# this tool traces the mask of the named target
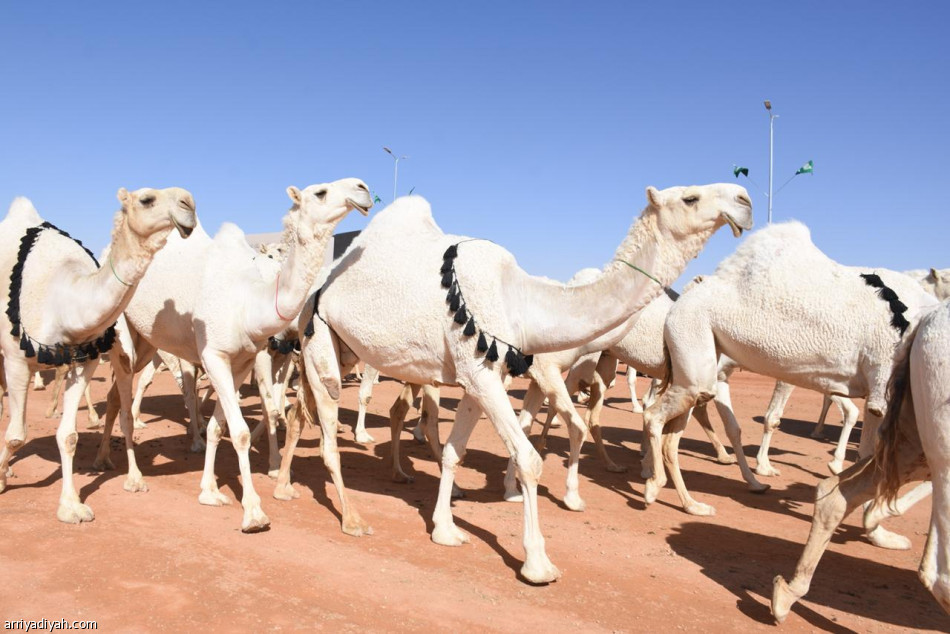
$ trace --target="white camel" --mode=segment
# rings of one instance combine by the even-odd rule
[[[435,543],[457,546],[470,539],[453,522],[450,504],[455,472],[474,426],[484,410],[513,456],[523,493],[525,562],[520,573],[531,582],[550,582],[560,575],[545,553],[537,512],[537,486],[542,461],[523,433],[503,387],[504,373],[522,374],[531,366],[531,355],[578,347],[620,325],[662,289],[644,270],[667,285],[682,268],[665,260],[668,252],[681,253],[680,241],[700,241],[724,224],[748,224],[751,208],[745,189],[726,184],[647,191],[648,204],[602,275],[589,285],[568,286],[526,274],[507,251],[491,242],[444,234],[434,221],[428,203],[419,197],[401,198],[375,217],[333,269],[316,300],[318,318],[313,320],[312,336],[301,341],[305,380],[297,397],[303,411],[314,395],[323,435],[323,455],[341,499],[344,531],[359,534],[367,528],[345,496],[335,438],[342,365],[347,368],[357,357],[388,376],[419,385],[460,385],[466,391],[457,409],[455,422],[442,454],[442,474],[432,536]],[[300,431],[288,424],[288,440],[275,495],[287,498],[295,494],[288,480],[292,450]],[[578,447],[585,428],[572,427]]]
[[[42,365],[70,365],[66,378],[63,414],[56,434],[61,460],[63,484],[56,517],[65,523],[78,523],[95,519],[92,509],[80,501],[73,479],[73,459],[77,446],[76,416],[80,398],[98,362],[97,356],[110,350],[115,339],[114,323],[131,300],[144,274],[169,236],[176,228],[182,239],[196,226],[195,207],[191,194],[182,188],[122,190],[117,191],[121,209],[116,213],[109,257],[99,268],[88,250],[44,221],[29,200],[17,197],[0,227],[0,348],[10,397],[11,418],[0,455],[0,492],[7,486],[9,459],[26,441],[25,411],[28,385],[32,372]],[[127,445],[131,442],[132,428],[123,426]]]
[[[723,353],[748,370],[836,397],[867,397],[860,455],[871,452],[878,424],[886,409],[884,392],[901,336],[894,326],[905,327],[938,301],[908,276],[882,269],[872,276],[867,269],[843,266],[829,259],[812,244],[807,227],[793,222],[773,225],[754,234],[708,278],[673,304],[664,328],[672,371],[670,386],[644,413],[651,441],[652,477],[646,481],[645,501],[652,504],[666,481],[665,464],[687,513],[711,516],[715,509],[690,497],[679,470],[677,446],[691,406],[714,398],[740,465],[746,462],[741,443],[741,432],[733,414],[726,384],[717,379],[718,359]],[[877,527],[869,536],[874,543],[888,547],[905,547],[906,539]],[[753,490],[765,488],[753,477],[745,477]]]
[[[944,610],[950,612],[950,405],[950,304],[946,301],[922,317],[916,332],[909,337],[908,348],[895,365],[881,438],[873,455],[865,457],[838,475],[824,480],[817,486],[814,516],[808,539],[790,582],[779,576],[774,578],[771,610],[778,622],[784,621],[793,604],[807,593],[816,567],[834,532],[843,520],[856,508],[874,500],[865,513],[865,525],[890,513],[901,485],[932,477],[934,496],[929,532],[919,569],[920,580],[933,594]]]
[[[299,313],[320,268],[334,228],[352,208],[366,214],[372,203],[367,186],[358,179],[351,178],[304,188],[288,187],[287,192],[293,206],[284,218],[283,240],[291,250],[274,279],[265,279],[255,262],[255,255],[239,228],[226,223],[213,240],[200,227],[190,241],[171,241],[144,279],[139,293],[124,312],[130,330],[121,338],[123,352],[129,356],[122,363],[114,364],[116,381],[109,394],[105,431],[97,460],[99,466],[109,465],[109,434],[121,401],[122,428],[130,417],[132,375],[152,359],[156,349],[163,349],[192,364],[201,363],[215,389],[217,404],[207,427],[207,443],[199,503],[218,506],[230,503],[230,499],[219,491],[213,469],[217,447],[222,436],[221,425],[226,420],[239,462],[243,489],[242,505],[244,510],[242,529],[246,532],[260,531],[269,525],[252,482],[249,460],[250,432],[241,412],[235,389],[249,373],[258,352]],[[127,489],[148,490],[130,449]]]

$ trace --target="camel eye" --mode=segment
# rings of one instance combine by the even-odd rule
[[[687,204],[688,205],[694,205],[697,201],[698,203],[699,197],[697,196],[690,196],[683,199],[683,202]]]
[[[154,195],[148,195],[140,199],[140,203],[145,206],[149,206],[155,202],[156,198]]]
[[[321,190],[317,191],[314,195],[320,200],[324,200],[326,196],[327,192],[326,188]]]

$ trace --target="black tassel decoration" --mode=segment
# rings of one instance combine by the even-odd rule
[[[878,291],[878,295],[887,302],[891,302],[898,299],[897,295],[890,287],[882,286]]]
[[[28,337],[25,332],[22,335],[20,343],[20,347],[24,352],[25,356],[28,358],[34,357],[36,353],[32,343],[29,337]]]
[[[443,259],[446,260],[456,259],[458,252],[458,244],[452,245],[444,252]]]
[[[468,318],[464,304],[458,308],[458,309],[455,315],[454,320],[457,324],[461,325],[465,324]]]
[[[474,317],[471,317],[463,330],[463,334],[466,336],[472,336],[476,333],[476,329]]]
[[[519,376],[527,372],[533,361],[533,356],[524,356],[521,351],[510,346],[506,357],[506,362],[509,372],[513,376]]]
[[[52,360],[50,352],[46,346],[40,345],[37,352],[37,361],[41,364],[50,365]]]
[[[491,362],[494,362],[498,360],[499,356],[497,348],[497,344],[494,339],[492,343],[488,349],[486,355],[486,359]]]
[[[865,281],[867,285],[877,288],[881,288],[884,287],[884,283],[878,275],[874,274],[859,274]]]
[[[892,312],[901,314],[907,311],[907,306],[903,304],[900,300],[896,298],[888,302]]]
[[[485,353],[488,349],[488,345],[486,337],[484,332],[480,332],[476,347],[478,352]]]
[[[903,336],[910,324],[907,320],[903,315],[899,313],[895,313],[892,318],[891,325],[899,331],[902,336]]]
[[[444,288],[448,288],[452,285],[453,279],[453,273],[451,270],[443,274],[441,283]]]
[[[461,305],[461,298],[459,294],[455,294],[450,296],[449,305],[450,310],[454,312],[458,311]]]
[[[446,259],[443,263],[441,267],[440,272],[444,274],[451,271],[454,265],[452,260]]]

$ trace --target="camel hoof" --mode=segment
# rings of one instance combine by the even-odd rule
[[[821,440],[825,438],[823,431],[824,430],[815,430],[817,431],[813,431],[810,435],[810,438],[818,440]]]
[[[57,512],[57,517],[61,522],[73,524],[78,524],[84,522],[90,522],[94,520],[94,513],[90,507],[77,501],[73,502],[60,502]]]
[[[114,470],[115,466],[110,457],[108,457],[101,459],[96,459],[93,464],[93,470],[99,471]]]
[[[368,433],[364,431],[355,433],[355,441],[359,443],[366,444],[375,443],[375,439]]]
[[[277,484],[273,493],[273,497],[278,500],[289,501],[300,497],[300,495],[289,482],[285,484]]]
[[[704,503],[694,502],[694,503],[687,505],[684,509],[688,514],[698,516],[715,516],[715,508],[712,506]]]
[[[755,472],[758,476],[769,477],[780,476],[781,474],[779,470],[775,468],[770,465],[761,464],[756,467]]]
[[[568,492],[564,499],[564,504],[569,510],[577,512],[583,512],[586,508],[586,504],[577,492]]]
[[[426,444],[426,440],[424,432],[421,425],[417,425],[412,431],[412,435],[415,441],[419,444]]]
[[[615,463],[611,462],[605,464],[605,470],[612,473],[624,473],[628,471],[628,466],[624,465],[619,465]]]
[[[103,422],[99,419],[90,419],[87,424],[86,429],[93,430],[101,429],[104,427]]]
[[[912,546],[911,542],[908,538],[885,529],[880,525],[868,533],[868,537],[872,544],[881,548],[893,550],[909,550]]]
[[[730,454],[724,454],[717,456],[717,463],[725,465],[730,465],[738,463],[736,457]]]
[[[342,523],[342,532],[350,536],[359,537],[366,535],[368,536],[373,534],[373,531],[369,524],[360,518],[355,518],[357,519]]]
[[[446,525],[437,525],[433,530],[431,537],[432,541],[438,544],[446,546],[459,546],[470,541],[469,536],[463,531],[453,524]]]
[[[771,611],[776,622],[780,624],[784,622],[792,606],[797,600],[785,580],[781,575],[777,575],[773,581],[773,592],[771,604]]]
[[[200,453],[204,451],[206,447],[206,443],[201,437],[194,439],[192,444],[189,450],[193,453]]]
[[[133,425],[133,429],[137,430],[141,430],[146,428],[146,424],[140,420],[138,419],[134,421]]]
[[[557,581],[561,576],[561,571],[549,561],[546,556],[543,556],[543,560],[539,561],[525,562],[520,571],[523,578],[533,584],[545,584]]]
[[[539,453],[543,452],[546,448],[546,440],[542,437],[537,437],[532,443],[535,450]]]
[[[758,494],[764,493],[770,489],[771,485],[758,482],[753,482],[755,483],[750,483],[749,488],[750,492]]]
[[[231,499],[219,491],[215,490],[216,491],[204,490],[199,496],[199,503],[203,505],[216,506],[230,505],[233,501]]]
[[[275,468],[277,469],[269,469],[267,473],[268,477],[274,480],[278,479],[279,473],[279,468]]]
[[[148,492],[148,487],[145,481],[141,475],[134,477],[130,475],[127,478],[123,486],[124,490],[130,492]]]
[[[243,533],[254,533],[263,531],[268,529],[270,525],[270,521],[259,506],[246,509],[241,529]]]
[[[655,502],[658,496],[658,493],[661,487],[652,479],[648,479],[645,486],[644,497],[645,504],[649,505]]]
[[[646,466],[641,467],[641,478],[645,480],[650,480],[653,476],[653,470]]]
[[[5,491],[7,484],[7,480],[8,474],[0,474],[0,493],[3,493]]]
[[[843,465],[842,461],[833,461],[828,464],[828,468],[830,472],[834,475],[839,475],[843,470]]]
[[[633,402],[632,400],[632,412],[636,414],[642,414],[644,410],[642,406],[638,401],[634,400]]]

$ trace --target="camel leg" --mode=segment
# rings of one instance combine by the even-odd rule
[[[547,557],[538,516],[537,487],[542,471],[541,457],[531,445],[519,424],[500,379],[497,375],[481,372],[471,377],[473,384],[466,387],[466,394],[459,406],[455,423],[443,451],[443,466],[438,499],[433,517],[434,525],[433,540],[444,545],[458,545],[467,540],[467,536],[455,526],[451,513],[451,497],[455,471],[464,453],[467,441],[482,410],[486,413],[508,449],[514,455],[518,478],[523,493],[525,562],[521,569],[522,576],[531,583],[548,583],[560,577],[560,572]]]
[[[762,441],[756,458],[757,464],[755,472],[759,475],[767,477],[780,475],[780,471],[771,465],[769,457],[769,452],[771,437],[780,424],[782,415],[793,390],[794,386],[777,380],[765,416]]]
[[[771,607],[773,615],[779,623],[784,621],[793,604],[807,593],[816,568],[834,532],[846,516],[859,506],[871,501],[874,496],[881,473],[871,459],[867,456],[837,475],[820,482],[816,488],[816,501],[812,525],[805,547],[796,567],[792,580],[788,583],[781,575],[774,577]],[[903,482],[923,476],[927,468],[923,465],[921,449],[909,443],[902,443],[897,454],[898,468]]]
[[[214,415],[208,425],[208,439],[199,500],[202,504],[220,505],[223,495],[217,489],[214,473],[214,462],[217,446],[220,439],[219,415],[223,414],[228,426],[233,447],[238,457],[243,493],[241,502],[244,510],[242,532],[255,532],[266,529],[270,522],[262,510],[260,497],[254,489],[249,457],[250,431],[241,411],[237,396],[236,386],[241,384],[253,365],[253,358],[244,363],[242,367],[233,368],[230,358],[224,353],[205,349],[202,355],[202,363],[215,389],[218,401]]]
[[[420,388],[420,386],[406,383],[390,409],[391,452],[392,474],[392,481],[402,483],[410,483],[414,481],[414,477],[407,474],[402,470],[400,456],[400,436],[407,413],[412,408],[412,403]],[[370,373],[366,372],[364,377]]]
[[[284,450],[284,454],[282,458],[273,495],[275,499],[287,501],[298,498],[300,493],[292,486],[290,478],[291,464],[294,452],[299,440],[304,416],[302,408],[306,407],[305,400],[302,394],[298,392],[298,399],[287,420]]]
[[[751,491],[759,493],[769,490],[770,485],[759,482],[750,468],[741,443],[741,429],[735,417],[731,403],[731,397],[728,383],[720,380],[717,384],[717,394],[715,400],[717,411],[723,421],[743,478],[748,484]]]
[[[255,357],[254,366],[254,372],[258,390],[262,400],[262,411],[265,415],[251,434],[251,442],[252,444],[265,428],[268,435],[268,476],[272,478],[277,477],[281,460],[276,432],[279,416],[278,408],[273,399],[273,386],[271,378],[273,372],[272,357],[268,349],[259,350]]]
[[[205,442],[201,434],[201,430],[205,425],[201,411],[201,407],[207,399],[207,393],[205,398],[199,406],[197,391],[197,368],[194,364],[180,359],[181,385],[184,400],[189,413],[189,430],[192,440],[190,451],[194,453],[199,453],[205,449]],[[208,395],[212,389],[209,387]]]
[[[357,424],[355,431],[355,440],[360,443],[366,444],[375,442],[373,437],[365,430],[365,419],[368,406],[372,398],[372,393],[373,387],[379,375],[379,371],[369,365],[364,364],[364,369],[361,380],[359,391],[359,406]],[[403,419],[406,417],[404,412]]]
[[[642,476],[647,480],[644,493],[645,503],[649,505],[656,500],[659,490],[663,488],[667,481],[666,472],[663,468],[662,445],[662,434],[669,421],[683,414],[687,414],[696,400],[696,395],[685,387],[673,385],[644,411],[644,435],[647,441],[647,451],[642,462]]]
[[[843,413],[842,431],[833,456],[833,459],[828,465],[829,470],[834,474],[840,473],[843,469],[843,462],[846,455],[847,448],[852,430],[857,421],[859,410],[850,399],[845,397],[834,395],[830,399],[836,403]],[[868,416],[866,416],[865,425],[865,429],[862,433],[862,440],[866,436],[873,439],[872,434],[867,434]]]
[[[823,402],[821,412],[815,428],[809,436],[815,439],[819,439],[823,438],[826,418],[832,403],[832,398],[827,394],[823,396]],[[844,416],[843,409],[842,411],[842,416]]]
[[[729,454],[712,425],[708,415],[708,411],[707,402],[696,406],[693,410],[692,415],[699,423],[709,440],[717,454],[717,462],[721,464],[735,464],[737,461],[733,455]]]
[[[710,505],[698,502],[691,497],[685,485],[678,462],[678,448],[680,439],[690,416],[687,412],[676,417],[667,425],[662,438],[663,461],[665,468],[669,471],[670,477],[679,496],[684,510],[691,515],[704,516],[711,516],[715,514],[715,509]]]
[[[115,469],[115,466],[111,459],[111,455],[110,446],[111,436],[115,421],[119,414],[120,404],[119,390],[117,382],[114,380],[107,395],[107,401],[106,412],[98,452],[93,464],[93,469],[100,471],[111,470]]]
[[[76,416],[88,376],[94,372],[97,361],[88,361],[84,364],[75,366],[65,375],[65,383],[62,419],[56,433],[56,439],[60,454],[63,483],[56,517],[62,522],[74,524],[91,521],[95,518],[92,509],[81,502],[75,487],[73,475],[73,461],[78,441],[78,434],[76,430]]]
[[[38,370],[33,373],[33,379],[32,386],[34,390],[44,389],[46,384],[41,372]]]
[[[636,370],[628,364],[626,378],[630,393],[631,403],[633,413],[638,414],[642,414],[644,410],[644,407],[639,400],[637,394],[636,380],[637,376]]]
[[[286,394],[288,381],[293,365],[293,352],[282,357],[275,373],[273,384],[273,399],[277,408],[278,416],[278,425],[282,427],[286,426],[287,395]]]
[[[424,433],[437,464],[441,465],[442,459],[442,447],[439,435],[439,412],[440,390],[436,386],[422,385],[422,394],[421,410],[419,426],[423,427]],[[461,491],[457,489],[453,492],[453,497],[461,497]]]
[[[65,375],[68,370],[68,366],[59,366],[55,368],[55,375],[53,389],[49,406],[45,414],[47,418],[52,418],[56,416],[58,412],[58,408],[59,398],[64,382]]]
[[[26,404],[30,374],[29,366],[24,359],[5,357],[3,361],[5,378],[8,387],[10,416],[10,420],[6,432],[3,446],[0,450],[0,493],[6,488],[7,478],[12,475],[9,465],[12,455],[24,445],[27,431],[25,417]]]
[[[545,381],[544,377],[536,373],[533,369],[529,369],[528,376],[532,379],[526,391],[521,410],[518,416],[518,422],[527,438],[530,434],[534,420],[544,401],[546,395],[538,383]],[[514,456],[510,455],[504,479],[505,490],[504,499],[510,502],[522,502],[523,498],[519,489],[515,473],[515,461]],[[548,419],[542,432],[541,446],[543,446],[547,430],[549,430],[554,408],[550,402]]]
[[[928,446],[929,452],[928,459],[933,463],[932,467],[934,496],[932,516],[926,544],[918,572],[921,581],[932,593],[944,610],[950,612],[950,577],[947,573],[950,568],[950,518],[947,513],[950,508],[950,485],[946,462],[946,446],[939,448]],[[940,462],[934,461],[934,455],[939,451]]]
[[[84,392],[84,397],[87,407],[87,415],[88,419],[87,424],[87,429],[97,429],[102,426],[102,422],[95,408],[91,392],[91,376],[86,385]]]
[[[145,425],[141,418],[141,405],[145,392],[151,384],[155,376],[164,367],[161,358],[156,354],[140,373],[132,404],[131,414],[134,422],[134,429],[145,429]]]
[[[597,452],[605,467],[608,472],[621,473],[627,471],[627,466],[615,463],[608,455],[602,438],[602,433],[599,421],[606,395],[607,386],[611,384],[616,377],[617,361],[615,357],[603,353],[599,360],[590,385],[590,398],[588,404],[588,428],[594,441]]]
[[[643,405],[644,411],[652,405],[657,400],[659,388],[661,381],[652,378],[649,389],[643,398]],[[647,455],[649,444],[649,438],[645,418],[642,423],[642,428],[640,448],[639,452],[642,457]],[[649,473],[642,476],[643,478],[649,477]]]
[[[118,403],[118,414],[121,431],[124,437],[128,466],[126,479],[123,485],[124,489],[129,492],[146,492],[148,487],[138,466],[135,455],[134,430],[134,423],[131,414],[132,388],[133,374],[124,368],[115,368],[116,363],[113,368],[115,383],[113,387],[116,391]],[[114,413],[109,425],[108,435],[104,427],[103,432],[103,438],[108,444],[108,439],[111,435],[111,427],[114,422],[115,418]],[[109,413],[107,405],[107,421],[109,421]]]

